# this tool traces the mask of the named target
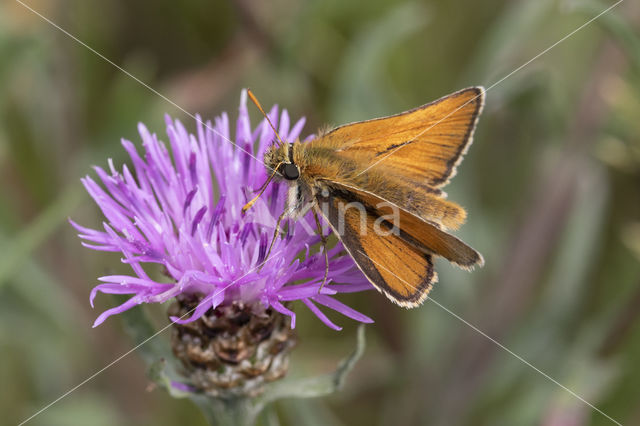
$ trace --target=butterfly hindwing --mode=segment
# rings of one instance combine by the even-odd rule
[[[385,218],[399,229],[399,235],[408,242],[429,253],[442,257],[464,269],[471,269],[476,266],[482,266],[484,262],[481,254],[453,235],[440,228],[436,223],[427,221],[411,212],[399,207],[395,202],[383,198],[378,195],[356,188],[333,182],[328,184],[335,190],[347,193],[352,202],[363,204],[374,210],[376,216]]]
[[[396,303],[405,307],[415,307],[424,301],[437,277],[433,267],[432,255],[420,249],[400,236],[391,232],[391,224],[379,218],[372,206],[352,202],[346,192],[328,190],[317,195],[317,200],[323,215],[342,242],[345,248],[359,267],[376,288]]]

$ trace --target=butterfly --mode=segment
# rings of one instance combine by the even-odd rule
[[[264,164],[272,172],[257,196],[243,207],[243,213],[252,206],[273,179],[288,182],[287,206],[278,219],[272,245],[283,219],[289,217],[299,217],[312,210],[324,248],[326,269],[323,286],[327,279],[329,263],[326,247],[327,239],[323,232],[320,217],[329,225],[355,263],[374,287],[398,305],[409,308],[418,306],[424,301],[437,278],[433,262],[435,256],[441,257],[466,270],[485,264],[482,255],[449,232],[460,227],[466,219],[466,212],[461,206],[447,199],[442,189],[456,173],[456,169],[472,142],[475,127],[483,107],[485,92],[482,87],[470,87],[456,92],[414,109],[391,116],[347,124],[320,134],[308,142],[283,143],[252,91],[247,92],[274,130],[277,139],[264,155]]]

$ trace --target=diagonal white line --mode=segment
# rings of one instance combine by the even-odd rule
[[[432,302],[477,332],[517,359],[537,372],[553,383],[560,387],[617,425],[622,426],[620,423],[586,400],[578,394],[532,364],[521,356],[514,352],[498,341],[487,334],[483,331],[460,316],[444,306],[431,297],[427,299]],[[370,258],[367,254],[360,250],[358,250],[362,255],[366,257],[375,264],[400,280],[412,289],[417,290],[416,288],[390,270],[374,260]]]
[[[211,127],[191,113],[134,75],[111,60],[51,20],[38,12],[20,0],[15,1],[75,41],[86,48],[99,57],[147,89],[187,115],[231,144],[264,165],[269,168],[263,161],[248,151],[244,149],[215,129]]]
[[[474,101],[496,86],[548,52],[589,25],[602,16],[610,11],[625,0],[618,0],[618,1],[601,12],[548,47],[491,85],[486,89],[482,91],[483,93],[472,98],[412,138],[416,139],[433,128],[446,119],[470,103]],[[355,176],[360,176],[392,155],[407,145],[403,145],[396,148],[360,172]]]
[[[40,414],[84,385],[129,355],[148,342],[174,325],[173,323],[170,323],[158,331],[105,366],[92,374],[85,379],[45,406],[17,425],[22,426]],[[281,249],[250,270],[210,296],[202,300],[201,303],[210,301],[215,297],[229,288],[240,280],[258,269],[273,257],[282,252]],[[179,319],[183,319],[196,310],[197,306],[180,316]]]

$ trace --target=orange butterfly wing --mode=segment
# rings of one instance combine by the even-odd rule
[[[437,279],[432,260],[433,255],[441,256],[465,269],[484,264],[481,255],[456,237],[444,231],[445,228],[456,228],[464,221],[466,214],[460,206],[445,199],[441,189],[455,173],[456,168],[471,143],[474,129],[484,101],[484,88],[474,87],[457,92],[415,109],[393,116],[344,125],[311,141],[299,150],[295,162],[301,165],[302,173],[314,186],[313,191],[322,214],[342,241],[345,248],[373,285],[396,303],[405,307],[415,307],[425,300],[433,284]],[[394,210],[398,215],[397,228],[385,219]]]
[[[369,169],[387,172],[411,179],[417,182],[424,182],[434,188],[443,187],[455,173],[456,168],[472,141],[473,132],[484,101],[484,89],[480,87],[472,87],[454,93],[415,109],[392,116],[344,125],[310,142],[319,147],[333,148],[339,156],[353,160]]]
[[[351,201],[365,205],[369,211],[379,217],[383,217],[398,221],[393,224],[399,228],[401,237],[411,244],[428,253],[442,257],[464,269],[471,269],[477,265],[481,267],[484,263],[483,257],[478,252],[456,237],[440,228],[436,223],[428,221],[417,215],[400,207],[392,201],[362,190],[333,182],[325,182],[328,186],[340,192],[347,194]]]
[[[424,301],[437,278],[433,266],[431,254],[426,253],[399,236],[393,234],[385,236],[379,235],[379,228],[389,230],[389,226],[383,222],[376,225],[377,215],[371,211],[361,210],[351,204],[348,195],[335,191],[316,194],[322,214],[331,226],[335,234],[339,236],[346,250],[372,284],[394,302],[404,307],[416,307]]]

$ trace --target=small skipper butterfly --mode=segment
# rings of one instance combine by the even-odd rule
[[[456,169],[471,144],[476,123],[483,106],[485,92],[482,87],[470,87],[411,110],[392,116],[343,125],[303,143],[298,140],[292,143],[283,142],[252,92],[247,93],[274,130],[277,140],[264,155],[265,166],[273,171],[257,196],[243,207],[243,212],[250,208],[274,178],[286,181],[289,186],[287,206],[278,220],[272,246],[284,217],[299,217],[312,209],[324,248],[326,269],[323,286],[327,279],[329,262],[326,247],[327,242],[319,218],[323,217],[343,244],[344,248],[371,283],[392,301],[403,307],[416,307],[424,301],[437,277],[433,264],[433,256],[439,256],[466,270],[484,264],[481,254],[447,231],[458,228],[465,220],[467,214],[461,206],[447,199],[442,189],[456,173]]]

